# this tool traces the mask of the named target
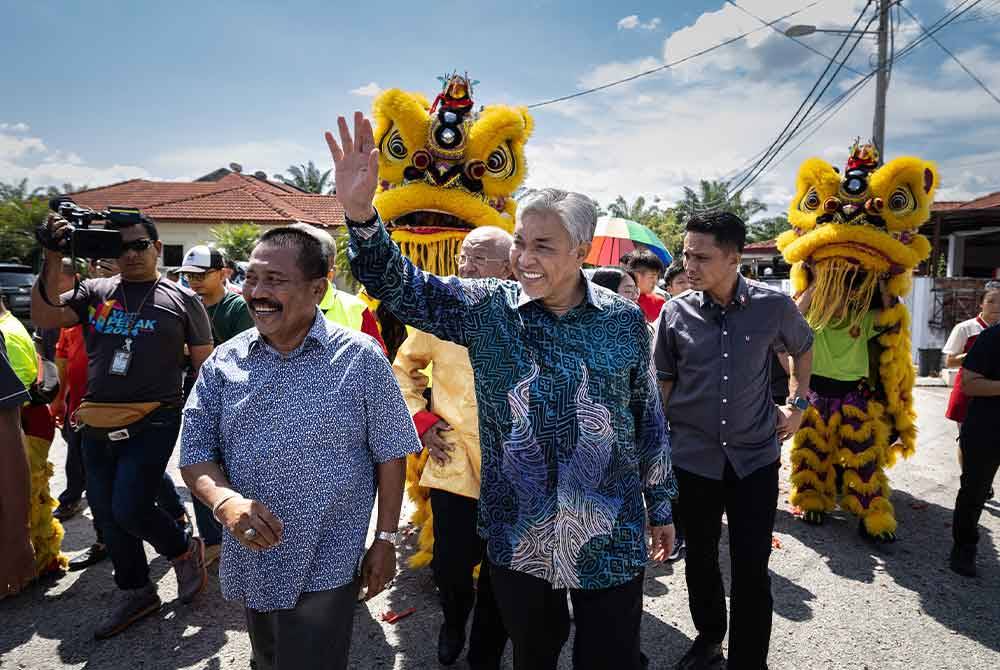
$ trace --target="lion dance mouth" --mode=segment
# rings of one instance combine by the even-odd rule
[[[444,88],[431,105],[422,95],[395,89],[385,91],[374,101],[375,141],[380,150],[379,183],[374,204],[403,253],[426,271],[444,275],[458,271],[454,260],[468,231],[479,226],[496,226],[512,232],[516,207],[513,194],[526,177],[524,147],[533,129],[533,120],[524,107],[488,106],[476,109],[472,99],[474,81],[456,73],[440,78]]]

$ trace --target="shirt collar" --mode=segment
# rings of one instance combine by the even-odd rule
[[[317,307],[315,312],[314,321],[303,342],[293,353],[300,351],[308,344],[312,342],[321,346],[326,346],[329,342],[329,334],[326,327],[326,319]],[[271,348],[264,340],[258,330],[254,329],[249,346],[250,352],[259,345],[264,347]]]
[[[737,284],[731,304],[739,309],[743,309],[749,305],[750,299],[749,285],[742,275],[738,273],[737,278]],[[707,292],[701,291],[700,302],[702,308],[707,308],[717,303],[709,296]]]
[[[594,290],[593,284],[587,279],[581,268],[579,275],[584,280],[585,290],[585,295],[584,304],[588,304],[600,310],[604,310],[604,306]],[[517,307],[519,309],[529,304],[536,302],[536,300],[528,296],[522,289],[518,298]]]

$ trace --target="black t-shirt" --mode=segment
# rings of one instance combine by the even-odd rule
[[[963,361],[963,367],[990,380],[1000,380],[1000,323],[983,331],[978,337]],[[995,440],[1000,430],[1000,396],[975,396],[970,399],[967,416],[962,428],[963,432],[971,431],[978,435],[987,436]]]
[[[160,402],[170,405],[180,405],[182,398],[181,384],[184,365],[184,346],[212,345],[211,329],[205,309],[199,298],[189,289],[162,278],[156,282],[122,282],[119,275],[108,279],[89,279],[83,282],[75,301],[71,291],[61,297],[77,314],[82,325],[88,357],[88,384],[84,400],[104,402]],[[127,337],[131,337],[131,360],[126,375],[110,374],[110,367],[117,351],[123,348]]]

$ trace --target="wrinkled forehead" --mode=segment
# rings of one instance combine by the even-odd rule
[[[255,247],[250,257],[247,272],[258,274],[279,274],[291,278],[302,277],[303,274],[299,266],[299,249],[289,246],[278,246],[264,242]]]

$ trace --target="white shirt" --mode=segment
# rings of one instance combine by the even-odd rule
[[[942,350],[943,353],[950,355],[957,355],[965,353],[965,348],[967,343],[970,338],[978,336],[984,329],[984,328],[978,316],[962,322],[956,325],[951,332]]]

